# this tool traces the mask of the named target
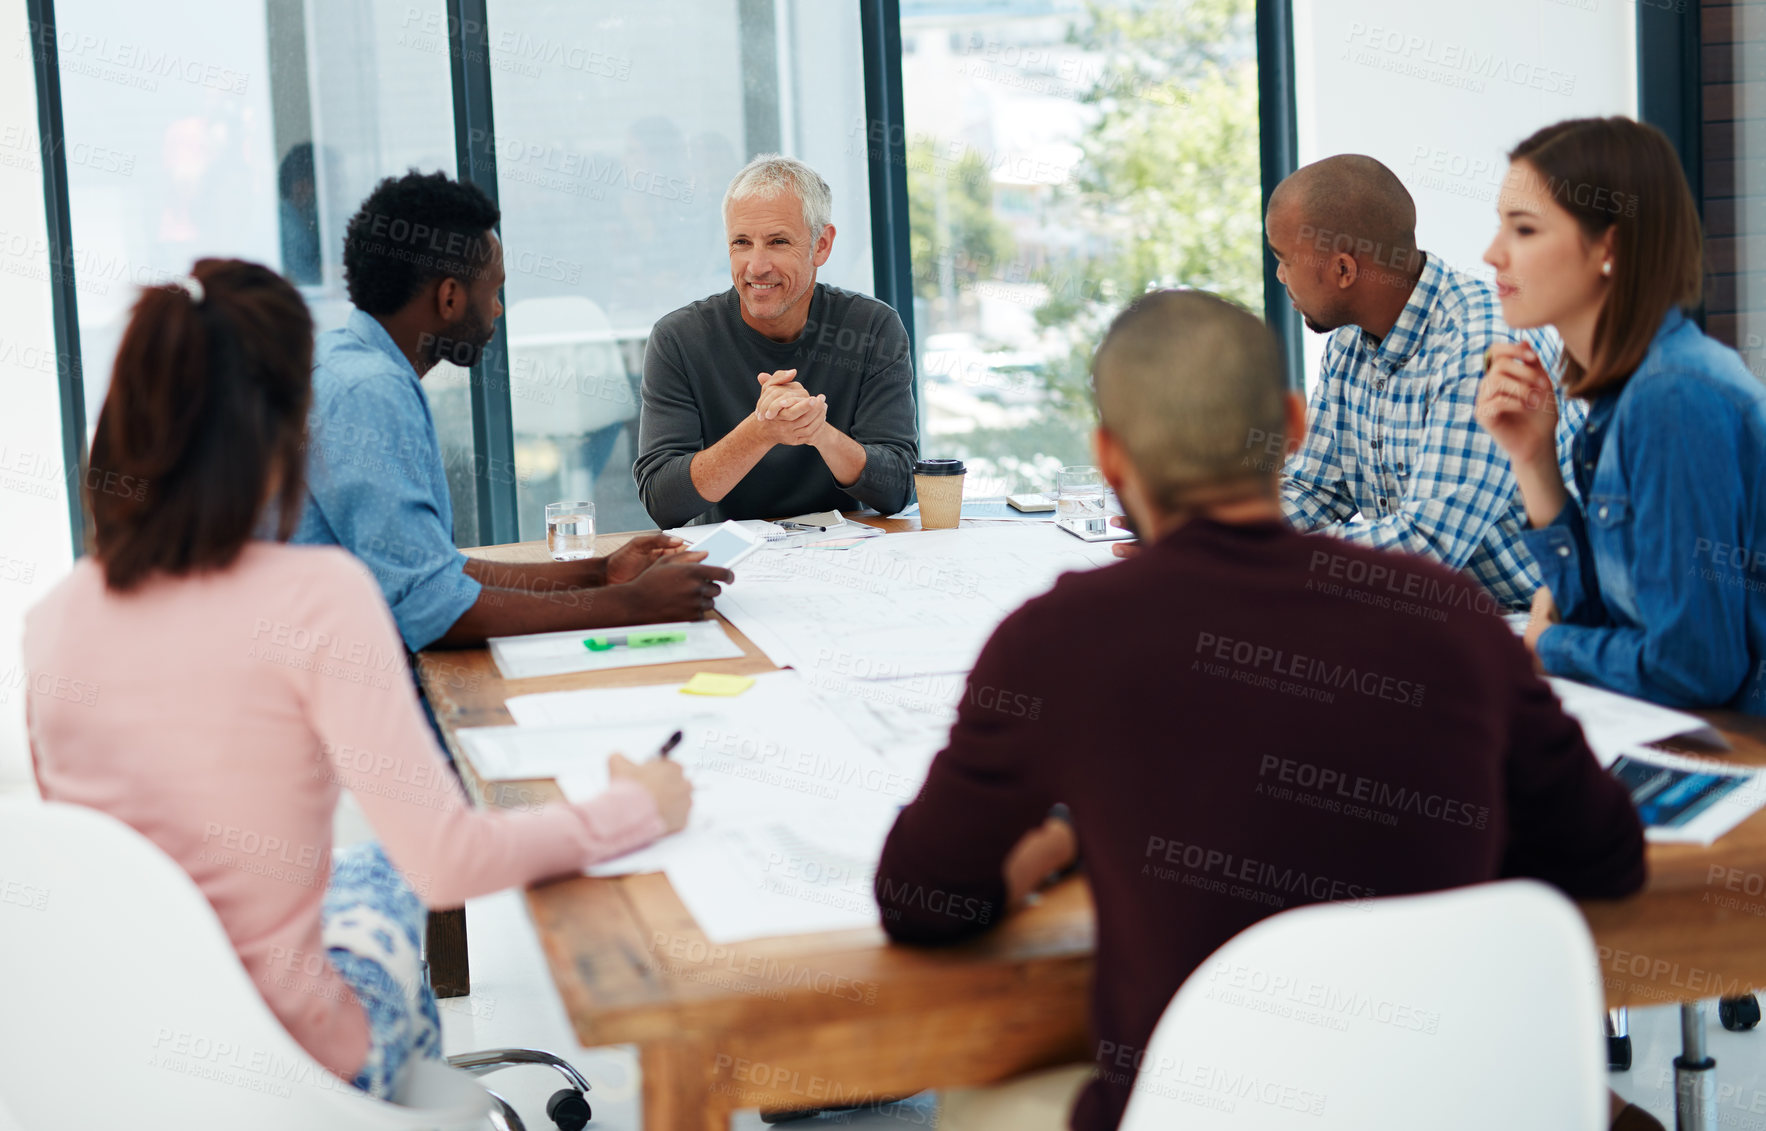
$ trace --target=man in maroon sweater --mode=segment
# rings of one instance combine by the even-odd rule
[[[1098,571],[1069,575],[1004,621],[977,661],[948,744],[890,835],[875,878],[884,927],[895,940],[932,945],[982,933],[1077,841],[1099,919],[1091,1022],[1096,1071],[1059,1079],[1044,1124],[1016,1113],[1015,1127],[1056,1126],[1077,1089],[1070,1125],[1080,1131],[1115,1129],[1130,1098],[1136,1058],[1180,983],[1233,934],[1286,907],[1428,891],[1514,876],[1538,877],[1577,897],[1619,897],[1642,886],[1643,833],[1625,790],[1601,768],[1481,589],[1433,562],[1293,532],[1282,519],[1277,480],[1286,437],[1303,436],[1303,402],[1286,391],[1274,341],[1255,317],[1209,294],[1165,291],[1143,297],[1117,318],[1095,358],[1099,462],[1146,545],[1134,558]],[[1072,827],[1045,819],[1057,802],[1069,807]]]

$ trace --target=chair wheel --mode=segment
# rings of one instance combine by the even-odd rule
[[[1724,1029],[1731,1031],[1748,1031],[1759,1025],[1761,1020],[1761,1011],[1759,1003],[1755,995],[1751,993],[1740,997],[1719,1000],[1719,1017]]]
[[[1611,1036],[1607,1037],[1609,1070],[1614,1071],[1628,1071],[1632,1065],[1632,1039],[1628,1036]]]
[[[567,1088],[554,1093],[547,1102],[546,1114],[561,1131],[581,1131],[592,1120],[592,1110],[584,1094],[576,1090]]]

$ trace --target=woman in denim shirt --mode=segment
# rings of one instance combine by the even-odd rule
[[[1500,228],[1484,259],[1495,268],[1504,319],[1515,329],[1553,324],[1565,342],[1564,389],[1589,401],[1588,421],[1575,443],[1574,472],[1580,503],[1567,492],[1554,454],[1551,380],[1525,345],[1496,348],[1479,394],[1479,419],[1510,455],[1532,528],[1523,535],[1544,576],[1526,638],[1545,671],[1666,704],[1766,713],[1766,390],[1733,350],[1710,339],[1681,311],[1700,302],[1703,242],[1697,211],[1672,146],[1659,131],[1625,118],[1569,121],[1545,128],[1515,148],[1499,202]]]

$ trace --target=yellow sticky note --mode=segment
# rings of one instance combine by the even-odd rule
[[[741,694],[754,685],[756,679],[746,676],[702,672],[694,675],[681,689],[682,694],[729,697]]]

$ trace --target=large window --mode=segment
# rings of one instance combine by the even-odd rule
[[[731,286],[720,203],[730,178],[755,154],[779,151],[816,167],[834,191],[834,253],[818,276],[827,283],[868,293],[873,289],[858,6],[817,0],[658,0],[640,5],[604,0],[499,0],[488,11],[498,173],[508,280],[505,290],[520,537],[542,538],[544,504],[563,498],[593,499],[603,531],[649,527],[633,481],[641,361],[650,328],[663,314]]]
[[[341,325],[349,312],[341,268],[343,227],[377,179],[412,168],[454,170],[451,94],[446,37],[426,34],[446,10],[440,0],[270,0],[259,4],[213,1],[180,7],[177,19],[131,0],[66,0],[57,6],[58,36],[88,428],[95,426],[116,349],[139,287],[185,273],[199,256],[234,256],[276,267],[301,287],[321,332]],[[464,373],[443,365],[425,379],[444,444],[460,534],[473,534],[472,442]]]
[[[903,5],[903,68],[913,260],[924,413],[922,447],[929,455],[964,457],[970,464],[970,494],[1050,489],[1062,464],[1089,463],[1088,360],[1103,326],[1125,301],[1153,286],[1191,286],[1218,291],[1257,311],[1262,307],[1258,90],[1253,0],[1157,0],[986,4],[925,0]]]
[[[270,73],[277,167],[278,237],[283,272],[303,287],[320,332],[342,325],[350,312],[342,271],[343,234],[348,221],[378,181],[410,170],[455,172],[452,95],[444,0],[268,0]],[[467,372],[443,361],[422,378],[440,438],[454,512],[454,534],[463,545],[478,543],[474,446]]]
[[[426,377],[454,496],[457,541],[480,542],[479,510],[513,501],[519,537],[537,537],[545,501],[593,497],[606,530],[647,526],[631,477],[643,346],[657,317],[728,285],[719,203],[730,175],[753,154],[774,150],[806,159],[833,185],[838,239],[823,280],[874,294],[872,215],[890,217],[885,242],[910,250],[923,451],[968,459],[974,494],[1049,488],[1059,465],[1089,461],[1089,354],[1112,313],[1149,286],[1202,286],[1261,309],[1260,127],[1273,111],[1258,104],[1257,0],[900,0],[900,59],[885,58],[859,30],[868,7],[853,0],[490,0],[484,43],[451,22],[443,0],[196,0],[172,17],[127,0],[62,0],[59,46],[88,425],[94,420],[136,285],[182,273],[198,254],[242,255],[276,265],[304,289],[322,331],[348,314],[340,267],[343,224],[377,180],[410,168],[455,170],[454,71],[489,80],[495,127],[466,140],[495,156],[508,266],[505,371],[484,374],[494,431],[507,398],[515,450],[472,430],[467,374],[444,364]],[[1385,159],[1417,195],[1425,248],[1477,271],[1505,149],[1537,125],[1574,114],[1636,111],[1636,5],[1493,0],[1494,7],[1418,5],[1408,0],[1292,0],[1292,47],[1301,161],[1353,150]],[[1736,240],[1711,246],[1724,333],[1747,343],[1751,288]],[[886,136],[908,187],[907,216],[872,207],[867,146]],[[1742,18],[1710,4],[1708,43],[1747,44]],[[900,65],[905,122],[865,100]],[[1713,239],[1742,235],[1742,210],[1712,212]]]
[[[106,392],[115,351],[140,287],[186,273],[192,260],[203,255],[234,255],[273,265],[280,259],[270,85],[265,60],[265,9],[260,5],[209,3],[199,18],[168,20],[161,9],[124,0],[71,0],[58,5],[58,51],[68,152],[93,156],[69,162],[68,181],[88,428],[94,427]]]

